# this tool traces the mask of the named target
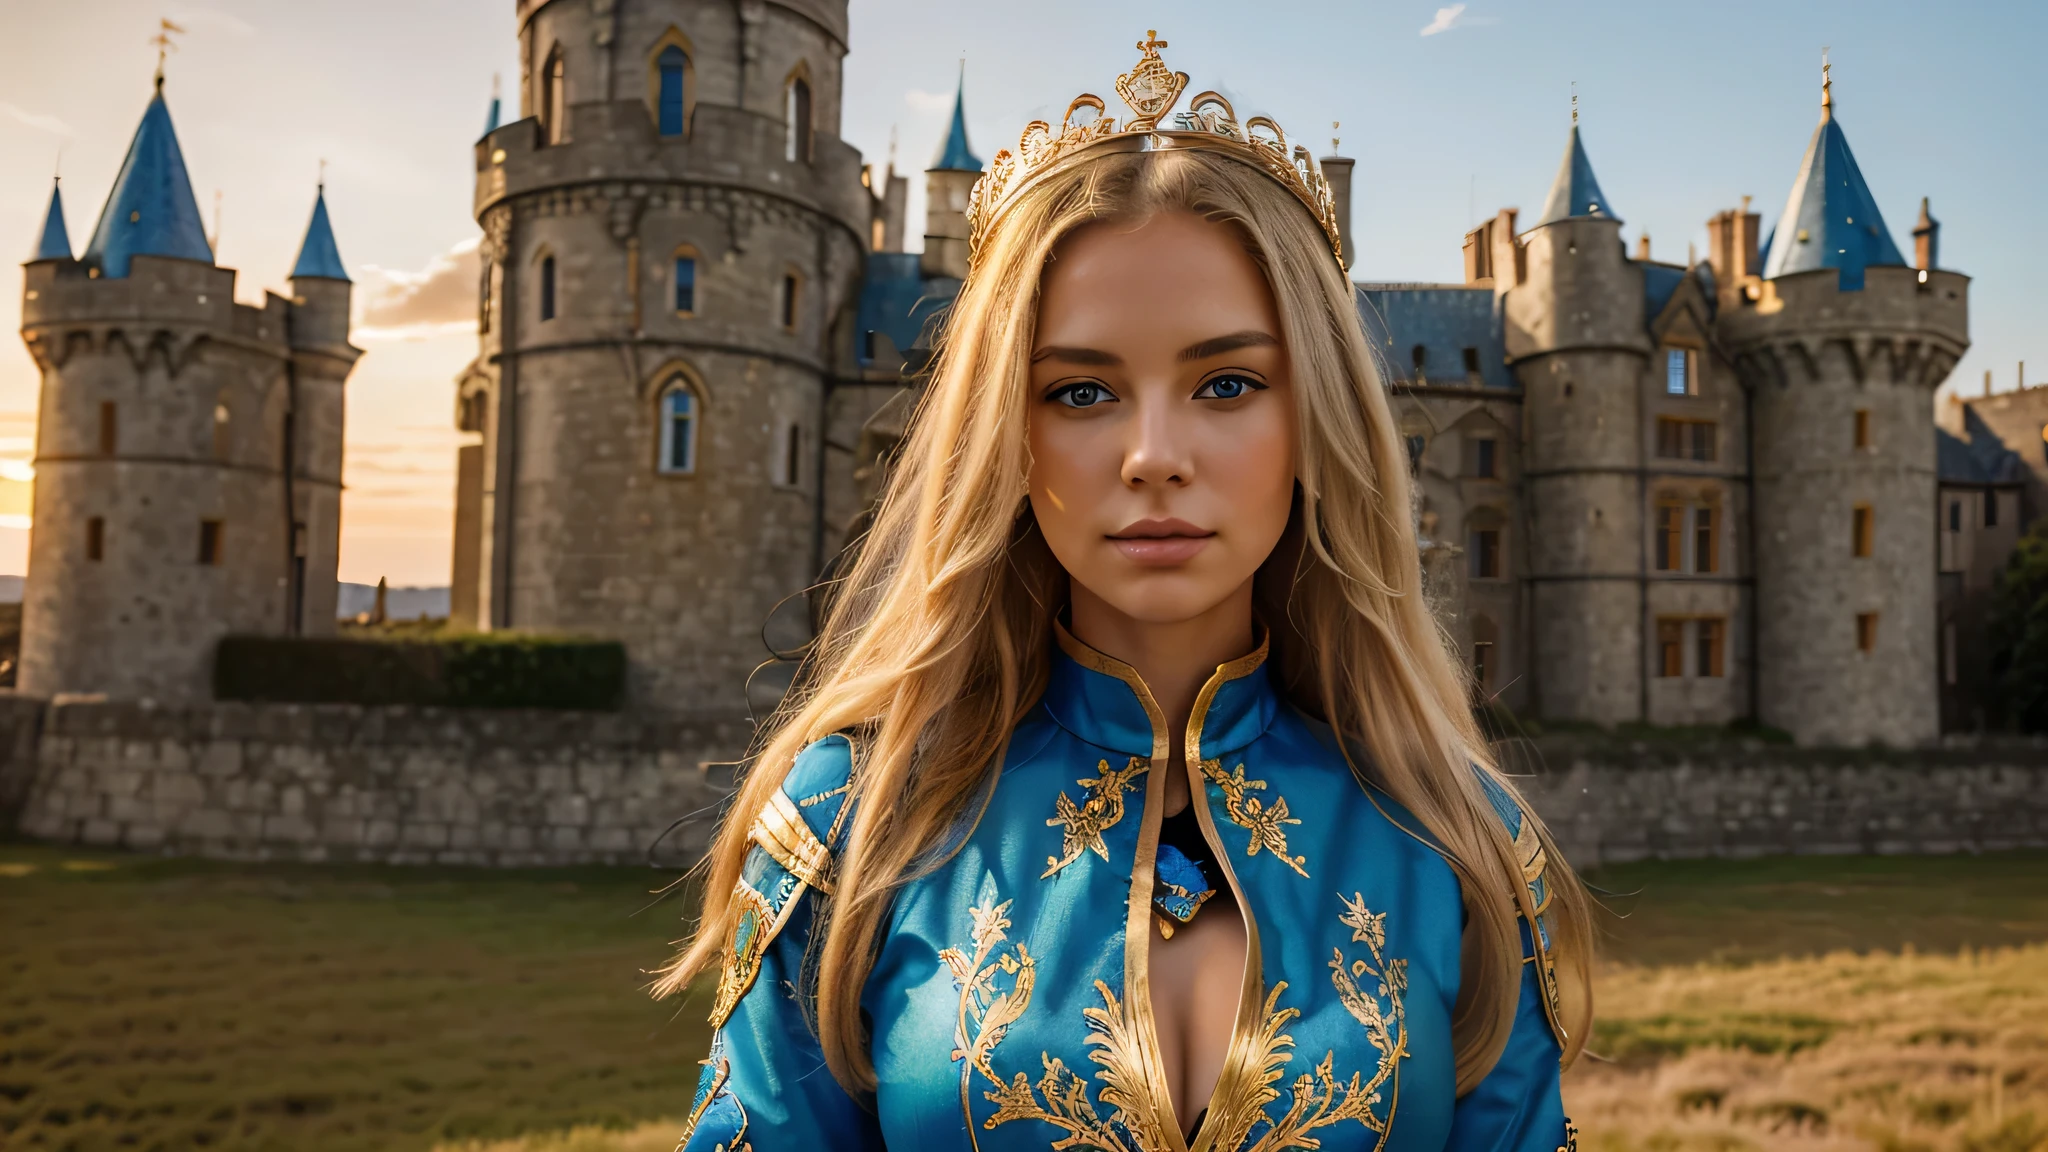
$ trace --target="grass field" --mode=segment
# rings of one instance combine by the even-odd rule
[[[640,989],[679,931],[680,903],[649,894],[662,877],[636,870],[493,871],[221,864],[90,853],[0,844],[0,1148],[78,1150],[213,1148],[526,1152],[668,1152],[704,1046],[703,1003],[653,1005]],[[1566,1089],[1587,1149],[1872,1149],[1884,1152],[2027,1152],[2048,1147],[2048,943],[2048,854],[1974,858],[1860,858],[1654,864],[1608,869],[1594,877],[1617,909],[1601,983],[1600,1059],[1580,1063]]]

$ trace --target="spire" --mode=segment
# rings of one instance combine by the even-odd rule
[[[1823,78],[1821,104],[1821,117],[1823,121],[1831,120],[1833,115],[1831,88],[1831,68],[1828,58],[1828,49],[1824,48],[1822,72]]]
[[[501,121],[500,77],[494,73],[492,91],[484,134],[487,136],[499,128]]]
[[[31,260],[36,261],[72,258],[72,252],[61,199],[61,190],[58,177],[53,183],[53,189],[44,225]]]
[[[1536,223],[1540,226],[1575,217],[1592,217],[1616,219],[1598,184],[1582,143],[1577,120],[1576,96],[1574,96],[1573,123],[1564,157],[1541,215]]]
[[[964,111],[964,63],[963,59],[950,129],[931,165],[932,170],[979,172],[983,170],[983,162],[971,152],[968,142]]]
[[[1784,211],[1776,224],[1763,271],[1765,279],[1825,268],[1840,268],[1842,290],[1861,290],[1864,268],[1871,265],[1903,266],[1906,262],[1891,237],[1833,111],[1830,81],[1824,78],[1822,116],[1807,149]]]
[[[319,186],[313,211],[297,260],[290,275],[292,279],[315,277],[346,281],[350,280],[339,256],[324,199],[324,183]]]
[[[166,102],[159,86],[147,108],[101,214],[82,261],[110,279],[128,276],[130,259],[134,255],[165,256],[211,263],[213,259]]]

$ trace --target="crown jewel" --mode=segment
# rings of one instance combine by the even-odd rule
[[[1205,150],[1229,155],[1261,170],[1293,192],[1323,228],[1334,255],[1342,265],[1342,242],[1332,193],[1318,163],[1307,147],[1292,142],[1274,121],[1258,115],[1240,123],[1228,100],[1214,91],[1205,91],[1190,99],[1187,110],[1169,116],[1190,78],[1168,68],[1157,51],[1170,45],[1152,30],[1136,45],[1144,53],[1135,65],[1116,79],[1115,91],[1134,114],[1121,126],[1107,114],[1103,99],[1087,92],[1072,100],[1057,131],[1044,120],[1026,125],[1016,149],[999,151],[972,189],[968,210],[971,261],[977,259],[992,228],[1024,190],[1051,173],[1066,169],[1086,154],[1105,151]]]

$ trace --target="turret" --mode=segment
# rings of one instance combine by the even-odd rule
[[[53,180],[53,188],[44,225],[38,237],[30,262],[50,260],[72,260],[72,252],[62,204],[60,180]]]
[[[964,61],[950,124],[927,172],[927,223],[921,269],[925,277],[948,277],[965,280],[969,265],[969,237],[967,215],[970,194],[983,169],[983,163],[969,148],[964,111]]]
[[[119,279],[129,275],[131,256],[152,255],[210,263],[214,262],[159,79],[154,97],[148,105],[82,260],[95,277]]]
[[[1821,116],[1769,245],[1761,280],[1744,287],[1720,313],[1720,335],[1741,373],[1752,402],[1760,714],[1764,722],[1787,729],[1803,742],[1836,743],[1873,739],[1905,746],[1935,736],[1938,727],[1934,506],[1936,473],[1932,394],[1967,348],[1967,277],[1932,268],[1933,224],[1928,221],[1926,269],[1909,268],[1886,228],[1843,132],[1824,63]]]
[[[302,246],[290,274],[294,297],[292,342],[295,347],[347,345],[352,284],[341,262],[321,184],[316,192],[316,200]]]
[[[1919,215],[1913,233],[1915,248],[1915,268],[1929,270],[1938,267],[1938,246],[1939,222],[1931,217],[1929,198],[1922,197]]]
[[[1543,715],[1610,723],[1643,716],[1641,614],[1635,596],[1615,596],[1615,588],[1633,586],[1642,576],[1643,503],[1634,472],[1642,461],[1639,393],[1650,349],[1645,331],[1643,273],[1627,258],[1620,237],[1621,223],[1599,185],[1581,138],[1577,110],[1558,173],[1536,224],[1517,241],[1502,228],[1483,229],[1472,239],[1468,265],[1483,254],[1502,305],[1507,358],[1524,391],[1526,542],[1502,541],[1501,578],[1527,581],[1533,630],[1532,703]]]

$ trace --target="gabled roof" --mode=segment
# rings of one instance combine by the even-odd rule
[[[1765,279],[1825,268],[1841,269],[1841,289],[1858,291],[1863,285],[1863,269],[1870,265],[1904,265],[1906,261],[1892,239],[1831,108],[1824,108],[1823,117],[1810,141],[1784,211],[1774,228],[1763,270]]]
[[[933,160],[930,170],[941,170],[979,172],[983,170],[983,162],[972,153],[968,143],[964,112],[964,64],[963,66],[949,130]]]
[[[324,185],[316,194],[316,201],[308,228],[290,278],[318,277],[345,281],[350,280],[340,259],[324,199]]]
[[[110,279],[128,276],[130,258],[135,255],[165,256],[210,263],[214,260],[160,85],[143,116],[82,260]]]
[[[1583,146],[1576,121],[1572,127],[1562,162],[1541,214],[1535,224],[1539,226],[1574,217],[1595,217],[1618,220],[1599,186]]]
[[[62,204],[60,187],[53,183],[53,189],[44,225],[37,242],[31,262],[54,259],[71,259],[72,253]]]
[[[1938,479],[1945,483],[2018,485],[2027,478],[2027,465],[2019,455],[2006,446],[1975,411],[1964,404],[1964,435],[1959,437],[1940,427],[1936,427]]]
[[[1362,283],[1355,286],[1354,300],[1366,333],[1386,371],[1389,382],[1415,383],[1419,377],[1432,384],[1459,387],[1473,384],[1465,353],[1471,351],[1480,387],[1512,390],[1515,382],[1506,365],[1501,318],[1492,289],[1450,285]]]

